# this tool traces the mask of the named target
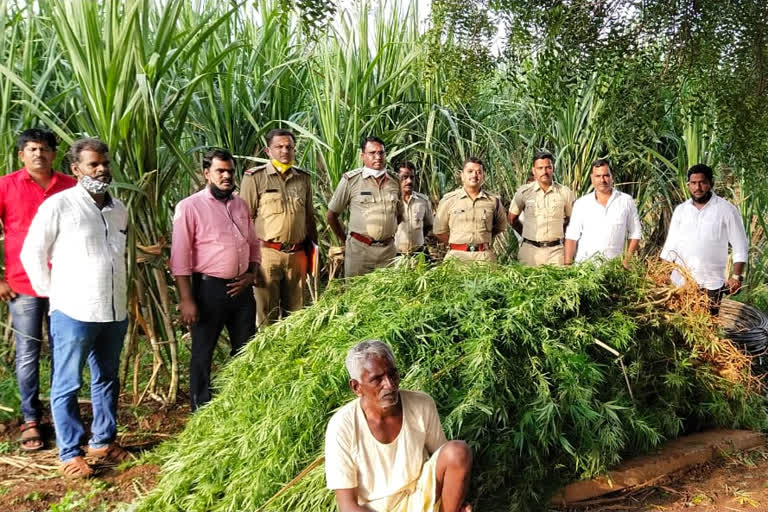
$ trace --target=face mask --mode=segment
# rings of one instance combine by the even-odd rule
[[[281,162],[275,159],[271,159],[271,163],[275,168],[277,170],[282,174],[283,174],[293,167],[295,165],[295,161],[292,161],[288,164],[284,164]]]
[[[79,184],[84,188],[90,193],[95,194],[104,194],[108,189],[112,178],[108,178],[108,181],[104,181],[98,180],[86,175],[81,175],[79,179]]]
[[[211,184],[209,184],[209,189],[212,195],[218,200],[226,200],[234,193],[234,188],[229,190],[222,190],[218,188]]]

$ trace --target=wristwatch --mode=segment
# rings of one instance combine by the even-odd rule
[[[740,282],[743,282],[744,278],[745,277],[741,274],[732,274],[731,277],[731,279],[735,279]]]

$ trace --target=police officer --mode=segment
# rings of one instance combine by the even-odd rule
[[[432,208],[429,198],[425,195],[414,191],[415,177],[415,166],[412,162],[404,161],[397,166],[397,172],[400,183],[401,196],[404,206],[404,220],[399,224],[395,238],[395,245],[398,254],[409,254],[425,251],[425,237],[431,230],[434,222]]]
[[[547,152],[537,152],[534,156],[532,170],[534,181],[519,188],[514,196],[509,212],[509,221],[515,231],[522,235],[522,242],[518,254],[518,260],[525,265],[534,266],[549,264],[564,265],[563,241],[565,228],[570,217],[575,196],[570,189],[553,181],[554,163],[554,156]],[[519,217],[524,211],[524,222],[521,223]]]
[[[331,200],[328,205],[327,221],[338,238],[346,241],[344,264],[346,278],[363,274],[388,264],[395,256],[394,236],[398,225],[403,219],[403,207],[398,180],[386,172],[386,155],[383,141],[377,137],[369,136],[362,142],[361,153],[363,167],[348,172],[343,175]],[[339,219],[339,215],[349,207],[349,233],[347,234]]]
[[[484,162],[478,158],[470,157],[464,162],[460,175],[462,187],[447,194],[441,199],[437,209],[434,231],[435,236],[450,247],[445,259],[457,259],[467,261],[495,261],[496,257],[492,248],[493,237],[507,230],[507,219],[499,197],[482,190],[484,179]]]
[[[313,243],[317,244],[317,232],[312,199],[311,179],[307,172],[295,166],[295,136],[290,130],[274,129],[267,134],[267,145],[266,152],[270,159],[267,164],[247,170],[242,182],[240,195],[248,205],[261,246],[261,270],[263,274],[263,286],[257,286],[254,293],[257,305],[257,326],[264,326],[272,323],[280,317],[303,307],[308,259]]]

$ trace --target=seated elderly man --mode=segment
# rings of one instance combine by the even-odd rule
[[[358,397],[338,410],[328,424],[325,445],[326,478],[328,488],[335,491],[339,512],[471,512],[471,506],[465,502],[471,472],[472,456],[468,445],[462,441],[446,441],[434,401],[427,394],[399,389],[399,375],[390,346],[380,341],[370,340],[358,343],[347,353],[346,366],[350,376],[349,385]]]

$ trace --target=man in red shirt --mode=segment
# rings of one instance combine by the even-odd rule
[[[0,277],[0,300],[8,301],[16,343],[16,371],[21,399],[21,410],[24,422],[21,428],[21,448],[28,451],[42,448],[43,442],[39,426],[42,412],[42,406],[39,399],[39,359],[42,341],[42,322],[48,320],[48,298],[36,294],[20,261],[20,253],[30,224],[42,202],[52,195],[75,185],[76,181],[73,177],[54,171],[52,167],[56,154],[57,141],[53,133],[42,129],[28,129],[18,136],[18,155],[25,167],[17,171],[0,177],[0,214],[5,236],[5,278]]]
[[[190,397],[193,411],[211,400],[210,372],[213,353],[218,339],[225,325],[229,334],[232,356],[237,353],[255,333],[256,326],[254,297],[252,287],[258,278],[260,251],[247,203],[235,193],[235,164],[232,156],[227,150],[213,149],[203,157],[203,170],[207,184],[206,188],[184,199],[177,204],[174,215],[170,267],[179,291],[181,320],[189,326],[192,340],[190,367]]]

